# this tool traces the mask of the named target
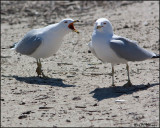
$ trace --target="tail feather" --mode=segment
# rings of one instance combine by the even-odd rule
[[[160,58],[160,54],[158,55],[151,57],[153,58]]]
[[[17,43],[18,42],[15,43],[11,46],[9,47],[12,49],[14,49]]]

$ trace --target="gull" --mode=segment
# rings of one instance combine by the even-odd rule
[[[35,58],[37,62],[37,67],[36,71],[39,78],[40,77],[46,78],[46,77],[43,72],[41,63],[40,58],[45,58],[49,57],[53,55],[57,52],[61,45],[63,40],[63,37],[70,32],[73,31],[77,33],[79,33],[75,28],[73,24],[76,22],[80,22],[78,20],[74,20],[69,18],[65,19],[64,19],[58,23],[52,24],[42,28],[36,29],[34,29],[30,31],[25,35],[23,39],[18,42],[14,44],[10,48],[14,49],[17,52],[21,54],[29,56]]]
[[[114,34],[112,27],[112,26],[109,20],[105,18],[100,18],[95,22],[94,29],[92,34],[92,38],[91,43],[90,41],[88,45],[90,50],[88,51],[90,52],[99,59],[103,62],[106,63],[106,62],[111,63],[112,69],[112,86],[115,86],[114,81],[114,65],[117,64],[126,64],[126,66],[128,77],[128,82],[123,86],[131,86],[132,84],[130,80],[129,72],[129,68],[128,61],[141,61],[152,58],[160,58],[160,55],[158,55],[152,52],[145,50],[145,49],[138,46],[137,42],[124,37],[119,36]]]

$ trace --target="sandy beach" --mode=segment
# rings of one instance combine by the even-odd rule
[[[159,53],[159,1],[146,1],[136,2],[128,1],[119,2],[113,1],[109,2],[105,1],[101,2],[94,1],[84,2],[80,1],[66,2],[37,1],[17,2],[3,1],[1,4],[1,127],[141,127],[159,127],[159,59],[151,59],[139,62],[129,62],[131,82],[133,83],[133,87],[122,87],[127,81],[127,72],[124,64],[115,65],[115,83],[116,87],[111,87],[112,82],[111,71],[111,63],[104,64],[94,56],[88,52],[89,49],[87,45],[91,40],[92,33],[95,20],[102,17],[109,19],[111,21],[115,34],[134,40],[142,47],[157,54]],[[17,53],[9,48],[15,42],[20,41],[27,32],[35,28],[41,28],[53,23],[56,23],[65,18],[71,18],[75,20],[80,20],[81,22],[75,24],[75,28],[81,33],[79,34],[73,32],[65,36],[62,46],[55,55],[42,60],[43,72],[51,78],[45,79],[37,77],[36,71],[36,59]]]

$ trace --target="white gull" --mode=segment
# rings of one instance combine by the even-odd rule
[[[129,73],[129,68],[128,61],[141,61],[152,58],[159,58],[160,56],[155,54],[155,53],[145,50],[145,49],[138,46],[137,42],[114,34],[113,31],[112,26],[109,20],[105,18],[101,18],[96,21],[94,26],[94,30],[92,34],[92,40],[89,44],[90,51],[99,59],[103,62],[105,63],[106,62],[111,63],[112,67],[112,86],[115,86],[114,81],[114,66],[115,64],[119,64],[121,63],[126,64],[126,67],[128,75],[128,83],[124,85],[127,86],[131,86],[132,84],[130,80]]]
[[[67,34],[72,31],[79,33],[75,28],[73,24],[76,22],[80,22],[77,20],[69,19],[68,17],[68,19],[64,19],[58,23],[46,26],[46,27],[32,30],[27,33],[22,40],[16,43],[12,46],[10,47],[13,49],[17,52],[27,56],[34,57],[37,61],[37,67],[36,71],[39,77],[40,76],[46,77],[43,72],[41,64],[40,58],[45,58],[49,57],[53,55],[57,52],[61,45],[63,40],[63,37]]]

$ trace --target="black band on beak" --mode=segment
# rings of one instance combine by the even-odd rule
[[[96,28],[98,29],[104,27],[102,26],[97,26]]]

